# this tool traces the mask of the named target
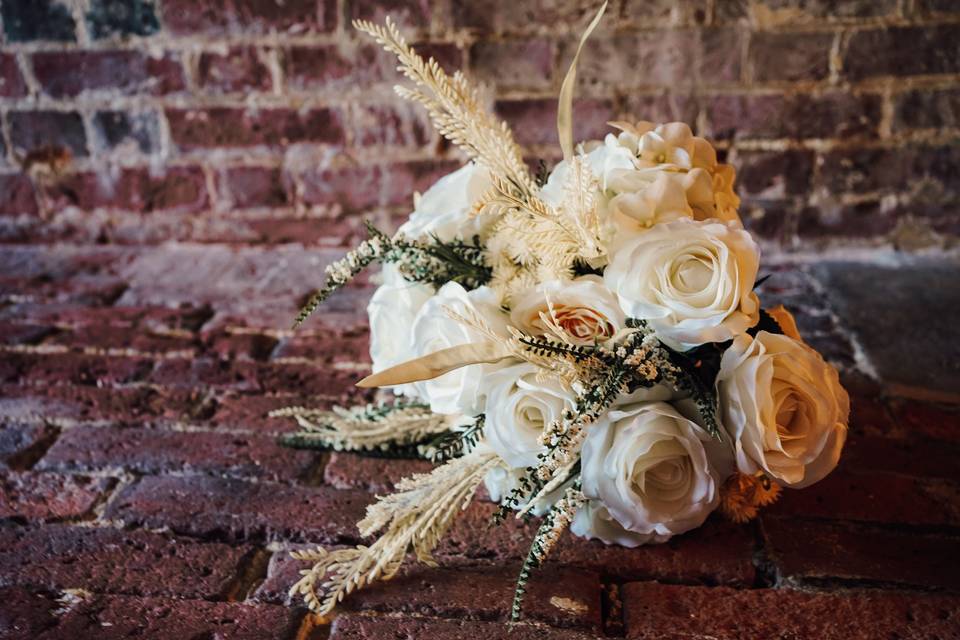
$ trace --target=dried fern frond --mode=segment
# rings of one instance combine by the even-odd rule
[[[482,107],[478,92],[458,70],[451,78],[432,57],[426,61],[410,47],[391,19],[387,19],[384,27],[362,20],[352,21],[355,28],[370,35],[387,51],[397,56],[400,71],[415,84],[417,88],[396,86],[397,95],[424,105],[439,133],[461,148],[471,157],[486,167],[494,174],[510,182],[516,189],[532,194],[538,189],[523,160],[521,151],[506,123],[497,120]]]
[[[456,423],[456,417],[432,413],[426,405],[398,402],[394,404],[368,405],[346,409],[337,407],[329,411],[310,409],[302,407],[289,407],[273,411],[268,416],[294,418],[304,431],[282,437],[283,441],[294,446],[303,447],[313,445],[320,448],[342,451],[385,451],[393,448],[420,444],[439,434],[449,431]]]
[[[544,518],[533,540],[518,577],[511,609],[511,621],[519,620],[527,584],[533,570],[540,567],[549,555],[563,533],[570,525],[576,512],[586,500],[580,490],[579,478],[556,503]]]
[[[412,550],[420,562],[435,565],[431,554],[459,512],[465,509],[487,472],[503,463],[497,455],[489,451],[476,451],[453,460],[427,474],[418,474],[398,484],[398,492],[381,498],[367,509],[367,515],[358,525],[361,535],[368,536],[386,529],[372,545],[329,552],[322,548],[291,553],[295,559],[314,562],[314,567],[302,572],[302,577],[290,590],[291,595],[302,594],[308,607],[320,616],[329,613],[346,595],[378,579],[389,579],[398,571],[407,552]]]

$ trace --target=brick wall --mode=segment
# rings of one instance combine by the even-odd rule
[[[265,415],[281,406],[351,404],[372,398],[352,384],[369,370],[365,278],[333,297],[302,331],[286,328],[327,264],[358,236],[362,212],[387,225],[408,208],[411,194],[457,162],[416,110],[392,99],[392,63],[346,30],[347,17],[383,15],[366,3],[340,0],[0,0],[0,476],[0,638],[6,640],[88,638],[340,640],[391,637],[585,640],[598,637],[847,638],[960,636],[960,579],[949,558],[960,557],[960,339],[954,319],[960,303],[958,264],[936,253],[855,264],[800,253],[766,256],[762,300],[793,309],[804,338],[839,368],[853,399],[850,435],[839,470],[816,487],[787,494],[756,521],[737,526],[717,518],[667,544],[629,550],[566,537],[530,586],[523,625],[505,626],[516,576],[537,522],[514,521],[489,529],[493,504],[476,500],[437,552],[440,568],[409,566],[395,580],[352,595],[333,625],[321,624],[286,594],[300,567],[287,552],[304,544],[356,544],[355,523],[374,496],[425,464],[283,449],[275,439],[295,426]],[[748,223],[775,249],[896,241],[909,249],[947,242],[957,234],[957,77],[960,10],[952,1],[803,3],[804,10],[705,0],[669,6],[668,2],[617,2],[584,60],[578,112],[582,134],[600,133],[605,118],[623,113],[688,120],[721,142],[741,171]],[[438,57],[500,87],[492,99],[534,156],[555,154],[552,112],[560,73],[589,9],[518,2],[415,4],[394,0],[391,10]],[[925,330],[891,341],[921,318]]]
[[[595,3],[570,1],[280,0],[0,0],[3,39],[0,59],[0,242],[150,245],[168,240],[262,244],[300,242],[324,248],[354,241],[362,212],[386,225],[408,209],[411,194],[459,161],[417,109],[396,100],[389,89],[397,77],[390,60],[349,28],[350,19],[395,16],[413,40],[449,67],[463,67],[488,87],[491,105],[511,123],[532,157],[555,158],[554,100],[574,43]],[[600,136],[606,119],[627,115],[657,120],[681,119],[716,141],[739,168],[745,218],[769,246],[792,250],[834,245],[891,243],[904,250],[948,244],[960,234],[960,144],[960,4],[946,0],[763,0],[615,0],[583,59],[576,116],[580,136]]]

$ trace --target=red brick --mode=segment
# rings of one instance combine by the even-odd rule
[[[578,24],[585,20],[589,20],[595,9],[581,3],[549,2],[523,3],[506,0],[486,0],[473,2],[455,2],[451,8],[455,27],[465,28],[481,33],[512,31],[541,28],[545,25]],[[609,8],[607,14],[608,19],[613,18]],[[645,2],[641,6],[650,4]]]
[[[55,98],[75,97],[87,92],[108,91],[131,95],[162,95],[184,91],[185,87],[182,65],[174,55],[168,54],[156,57],[136,51],[77,51],[73,52],[42,52],[33,54],[32,59],[34,73],[45,94]]]
[[[230,325],[277,329],[288,329],[300,305],[321,283],[324,266],[343,256],[343,249],[307,249],[297,246],[257,248],[217,245],[173,244],[159,247],[141,248],[129,253],[120,271],[127,286],[121,298],[115,301],[120,306],[175,306],[185,304],[196,306],[209,305],[217,310],[217,316],[208,322],[210,331],[217,326]],[[366,277],[362,275],[351,285],[334,295],[307,328],[313,329],[319,326],[355,326],[367,323],[365,307],[372,289],[366,286]],[[165,273],[165,278],[157,279],[156,273]]]
[[[75,422],[141,424],[146,421],[188,421],[195,418],[194,414],[203,406],[204,391],[194,389],[163,389],[135,386],[115,388],[68,384],[62,383],[52,386],[15,387],[9,384],[0,388],[8,403],[7,411],[16,411],[18,404],[23,406],[23,413],[41,415],[46,419],[60,418]]]
[[[360,365],[369,363],[369,329],[365,327],[354,327],[324,335],[308,334],[296,334],[282,340],[272,357],[276,359],[289,358],[303,358],[319,363],[340,363],[352,365]]]
[[[418,105],[403,103],[357,105],[352,113],[350,128],[354,147],[401,147],[420,148],[433,141],[433,136],[430,122],[423,109]]]
[[[598,541],[591,541],[569,534],[564,537],[551,557],[551,561],[600,571],[604,576],[622,580],[659,580],[669,582],[739,585],[753,585],[756,572],[753,565],[754,535],[751,526],[735,525],[714,516],[701,527],[673,539],[667,544],[650,545],[632,549],[604,544]]]
[[[39,212],[33,184],[27,176],[22,174],[0,174],[0,215],[8,215],[12,216],[25,215],[34,216]]]
[[[911,434],[920,435],[956,442],[960,442],[960,408],[955,405],[939,405],[911,400],[897,400],[891,403],[891,407],[895,420],[899,426]]]
[[[525,38],[513,40],[479,42],[473,45],[470,55],[474,73],[480,81],[494,84],[500,89],[515,87],[526,89],[545,89],[551,87],[555,64],[553,47],[550,40],[537,38]]]
[[[830,205],[819,208],[806,208],[800,215],[797,226],[797,236],[804,240],[830,238],[860,238],[881,237],[893,230],[897,223],[897,216],[884,207],[882,203],[877,201],[867,201],[851,205]]]
[[[88,153],[86,133],[79,113],[71,111],[11,111],[7,115],[10,127],[10,139],[12,146],[22,157],[26,157],[30,152],[54,147],[67,150],[73,157],[86,157]]]
[[[54,611],[59,607],[54,598],[46,594],[33,593],[29,590],[18,587],[1,587],[0,592],[0,632],[6,640],[34,640],[41,632],[56,625],[57,621]]]
[[[909,169],[915,149],[908,147],[897,149],[871,148],[830,151],[822,155],[820,160],[819,185],[832,193],[885,191],[906,188],[906,183],[916,176],[911,176]]]
[[[155,528],[168,527],[176,533],[195,536],[225,538],[229,540],[286,540],[322,543],[355,542],[359,539],[356,527],[372,497],[366,492],[292,486],[193,476],[185,477],[151,476],[124,490],[108,507],[106,516],[133,525]]]
[[[49,187],[46,195],[55,207],[75,206],[85,210],[106,209],[119,209],[144,213],[164,211],[179,212],[196,212],[208,206],[208,197],[204,173],[199,166],[167,167],[163,173],[154,173],[148,168],[123,169],[116,177],[92,172],[70,174]]]
[[[280,207],[289,204],[293,187],[280,168],[271,167],[240,166],[225,168],[218,173],[217,189],[224,206],[231,208],[270,207]]]
[[[356,19],[368,20],[377,23],[383,23],[387,16],[391,17],[396,23],[405,27],[429,27],[433,13],[433,4],[427,0],[347,0],[345,11],[346,23]]]
[[[459,168],[463,163],[430,160],[408,162],[382,166],[374,165],[358,166],[312,171],[302,175],[304,204],[325,207],[337,211],[348,211],[367,210],[374,207],[396,205],[412,206],[414,192],[422,193],[441,177]]]
[[[920,0],[917,4],[917,11],[923,14],[947,14],[960,12],[960,8],[951,0]]]
[[[270,418],[266,416],[270,411],[291,406],[305,406],[321,409],[329,409],[333,404],[349,405],[368,402],[374,397],[366,392],[354,394],[340,398],[320,397],[310,393],[260,394],[243,395],[230,391],[218,398],[216,411],[210,420],[210,425],[229,429],[252,430],[261,433],[286,433],[299,430],[294,420],[286,418]]]
[[[824,518],[865,522],[935,526],[957,526],[960,522],[960,484],[912,478],[887,472],[852,473],[836,471],[823,480],[801,491],[786,491],[778,502],[767,509],[770,514],[812,518]]]
[[[700,82],[704,84],[713,85],[728,83],[739,83],[741,74],[741,63],[744,35],[742,29],[716,28],[700,29],[699,36],[698,69]]]
[[[341,489],[363,489],[381,495],[392,492],[397,482],[416,473],[426,473],[435,468],[433,464],[425,460],[399,460],[379,458],[340,452],[331,454],[328,462],[324,469],[324,481],[334,487]]]
[[[320,215],[305,217],[291,215],[278,217],[270,212],[262,215],[246,215],[236,223],[239,229],[246,231],[248,241],[254,244],[276,245],[281,244],[298,243],[306,246],[341,247],[350,248],[354,247],[367,237],[367,231],[358,215]]]
[[[145,353],[170,354],[180,357],[192,355],[199,344],[195,337],[181,334],[158,333],[138,327],[124,326],[118,323],[106,323],[102,325],[88,325],[77,327],[71,330],[63,330],[45,341],[45,345],[60,345],[77,349],[90,347],[104,349],[130,349]]]
[[[957,589],[960,579],[945,558],[955,557],[960,550],[960,539],[948,536],[844,525],[765,516],[762,523],[770,559],[781,580],[791,584],[811,584],[858,583],[911,585],[925,588],[936,587]]]
[[[321,89],[333,90],[369,86],[384,80],[392,67],[388,66],[378,48],[371,44],[338,43],[340,44],[313,47],[295,46],[284,50],[282,57],[283,68],[288,87],[299,90],[310,91]]]
[[[869,94],[857,95],[835,92],[816,97],[804,95],[785,96],[781,95],[722,95],[711,98],[707,103],[708,135],[715,139],[744,138],[791,138],[795,139],[844,138],[859,136],[875,136],[881,119],[881,101],[879,96]]]
[[[894,99],[894,119],[893,126],[895,130],[900,131],[915,129],[957,127],[960,122],[960,90],[956,89],[932,90],[917,89],[896,95]]]
[[[11,54],[5,53],[0,53],[0,96],[8,98],[18,98],[27,95],[27,88],[20,71],[15,57]]]
[[[752,34],[749,46],[749,61],[753,69],[753,79],[758,82],[780,82],[817,81],[826,79],[829,74],[829,57],[834,37],[834,33],[793,33],[785,34],[761,31]]]
[[[336,2],[332,0],[292,0],[284,2],[277,0],[204,0],[200,2],[193,0],[169,0],[161,5],[165,28],[177,34],[207,33],[212,35],[223,34],[261,34],[275,32],[284,32],[294,34],[317,31],[332,31],[336,25]]]
[[[701,44],[697,32],[685,29],[673,29],[658,31],[642,31],[592,40],[582,53],[578,67],[578,83],[586,87],[596,86],[637,87],[666,87],[675,89],[679,83],[693,83],[698,76],[698,61]],[[572,59],[576,44],[575,39],[569,38],[560,54],[564,67]],[[707,82],[714,82],[714,78],[703,78]],[[726,59],[722,64],[730,64]]]
[[[222,93],[245,91],[269,91],[272,87],[272,79],[269,69],[262,59],[265,54],[252,47],[234,47],[225,53],[206,51],[201,54],[198,61],[197,78],[200,87],[208,91]]]
[[[500,623],[453,620],[440,620],[416,617],[377,617],[353,614],[346,614],[336,618],[331,629],[330,640],[377,640],[388,637],[407,638],[429,638],[433,640],[458,640],[466,638],[483,638],[487,640],[597,640],[594,634],[580,631],[557,629],[536,624],[523,623],[507,625]]]
[[[33,383],[61,384],[67,381],[74,384],[107,385],[129,383],[142,379],[153,366],[153,362],[144,358],[121,357],[112,357],[71,353],[46,354],[42,353],[12,353],[4,358],[9,360],[13,370],[12,377],[7,381],[29,381]]]
[[[518,571],[517,566],[446,567],[432,568],[410,563],[391,581],[377,583],[355,593],[343,603],[345,611],[404,613],[459,620],[508,620]],[[532,573],[524,603],[522,620],[541,622],[556,626],[599,630],[601,617],[600,604],[601,587],[599,575],[594,572],[546,566]]]
[[[232,582],[235,571],[242,558],[251,551],[249,547],[234,547],[213,543],[200,544],[174,537],[141,531],[122,531],[117,529],[48,525],[38,528],[0,528],[0,580],[7,585],[15,584],[41,589],[82,588],[93,592],[138,595],[168,595],[187,598],[214,598],[223,596]]]
[[[960,480],[960,467],[955,463],[960,455],[960,447],[957,443],[927,439],[922,437],[904,438],[880,437],[864,435],[855,423],[851,425],[851,432],[844,449],[840,468],[858,473],[864,471],[898,473],[919,478]]]
[[[206,110],[167,110],[172,140],[183,150],[223,147],[242,147],[261,146],[278,147],[300,142],[331,144],[342,144],[344,134],[340,113],[331,109],[322,108],[301,112],[281,108],[246,110],[227,108],[214,108]]]
[[[181,640],[185,638],[229,638],[233,640],[246,640],[285,639],[294,637],[303,616],[302,611],[277,606],[169,598],[147,598],[96,595],[72,608],[61,620],[56,628],[38,637],[38,640],[52,640],[62,638],[96,638],[100,640],[118,640],[139,637],[155,640]]]
[[[161,151],[159,118],[155,111],[134,112],[114,111],[97,111],[92,122],[98,147],[102,150],[127,153],[137,150],[145,155]]]
[[[620,14],[628,23],[643,26],[671,24],[671,25],[692,23],[697,24],[704,24],[708,12],[706,0],[689,0],[680,4],[666,0],[626,0]],[[722,10],[718,7],[714,10],[718,13]]]
[[[9,411],[2,411],[4,419],[0,420],[0,469],[22,469],[31,467],[36,456],[44,451],[58,434],[55,429],[43,424],[20,423],[12,420]],[[9,394],[4,390],[0,389],[0,397],[9,398]]]
[[[202,334],[206,350],[216,354],[222,359],[257,360],[266,360],[270,358],[278,342],[276,338],[261,333],[247,332],[233,333],[229,331],[218,330]]]
[[[269,480],[292,481],[306,477],[316,461],[316,455],[307,451],[297,451],[282,447],[272,437],[208,432],[188,432],[147,429],[96,427],[76,427],[65,432],[39,463],[38,469],[62,471],[83,471],[123,469],[145,474],[153,474],[171,471],[199,472],[228,476],[263,478]]]
[[[92,508],[112,485],[112,481],[102,478],[89,478],[81,476],[65,476],[53,474],[28,472],[8,472],[0,475],[0,518],[15,518],[31,521],[38,521],[71,518],[79,518],[89,513]]]
[[[390,175],[377,166],[355,166],[337,169],[324,169],[302,175],[303,193],[302,200],[307,206],[326,205],[341,210],[352,211],[365,210],[388,203],[384,193]]]
[[[700,108],[699,98],[690,92],[681,91],[675,92],[665,92],[654,95],[647,95],[632,93],[625,97],[624,113],[629,115],[631,119],[663,123],[680,121],[686,123],[694,129]]]
[[[741,195],[762,198],[782,198],[786,196],[806,194],[809,190],[811,178],[813,174],[813,152],[804,150],[792,150],[780,152],[749,151],[737,150],[734,164],[737,170],[737,180],[738,190]]]
[[[816,638],[824,640],[845,640],[850,638],[947,637],[954,635],[960,624],[957,614],[960,598],[953,595],[930,595],[905,592],[853,591],[830,593],[812,593],[782,589],[741,590],[663,585],[652,583],[630,583],[622,587],[627,636],[631,640],[651,639],[708,638],[731,640],[738,638]]]
[[[957,73],[960,69],[960,31],[956,25],[944,24],[921,27],[893,27],[859,30],[852,35],[843,53],[842,66],[843,77],[858,80],[874,76],[900,76]],[[906,50],[911,55],[903,55]]]
[[[559,145],[556,124],[556,114],[557,104],[555,99],[546,99],[498,100],[495,105],[495,112],[508,123],[513,131],[517,142],[522,145]],[[592,139],[600,139],[613,130],[606,124],[612,114],[612,105],[610,101],[593,99],[580,99],[574,101],[574,138],[577,142]]]
[[[262,363],[246,361],[227,361],[202,358],[190,360],[184,359],[167,359],[160,362],[148,380],[152,383],[178,388],[188,388],[199,385],[242,391],[300,392],[320,394],[327,398],[335,398],[351,392],[358,378],[355,372],[332,370],[326,367],[319,368],[309,364],[293,363]]]

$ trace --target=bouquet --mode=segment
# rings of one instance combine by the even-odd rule
[[[528,575],[544,562],[563,531],[627,547],[662,542],[697,527],[716,509],[736,521],[750,520],[785,488],[801,488],[820,480],[835,467],[846,438],[849,402],[835,369],[801,339],[792,316],[783,307],[763,310],[756,291],[760,249],[739,221],[733,167],[718,163],[715,149],[683,123],[610,122],[615,131],[601,141],[573,145],[572,98],[579,52],[603,13],[602,7],[585,33],[560,91],[557,121],[563,159],[549,172],[531,173],[507,126],[482,109],[479,94],[462,74],[447,75],[433,59],[425,61],[410,48],[394,24],[353,23],[398,57],[400,70],[414,85],[397,87],[398,94],[424,105],[439,131],[468,155],[471,161],[414,198],[414,211],[394,236],[369,226],[369,238],[327,269],[326,282],[301,312],[298,323],[369,264],[383,263],[382,283],[369,303],[373,373],[357,384],[392,390],[391,402],[324,412],[294,406],[274,413],[296,419],[303,430],[288,439],[293,445],[429,458],[437,468],[402,481],[394,494],[378,498],[358,526],[363,537],[378,535],[368,547],[297,551],[294,557],[313,563],[293,588],[317,614],[328,614],[350,591],[395,575],[409,552],[426,564],[445,532],[482,483],[499,506],[497,517],[543,517],[520,572],[511,616],[517,620]]]

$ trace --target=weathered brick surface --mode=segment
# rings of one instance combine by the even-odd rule
[[[461,620],[508,620],[517,570],[516,562],[505,566],[471,567],[460,566],[433,568],[414,565],[392,580],[372,587],[344,605],[345,610],[363,612],[398,612]],[[601,584],[597,573],[587,570],[544,567],[529,581],[523,620],[548,623],[552,626],[599,630],[601,621]]]
[[[56,625],[56,619],[53,613],[57,606],[53,598],[46,594],[36,593],[20,587],[1,587],[0,592],[0,636],[8,640],[31,640],[39,635],[42,631]]]
[[[783,581],[800,584],[863,583],[891,584],[956,589],[960,581],[950,565],[943,559],[955,556],[960,548],[960,539],[953,535],[929,534],[906,531],[780,518],[772,516],[763,516],[763,528],[772,562]]]
[[[957,616],[958,598],[905,592],[846,591],[829,594],[767,589],[751,590],[711,589],[643,583],[630,583],[622,587],[627,635],[631,639],[715,638],[719,639],[784,637],[833,639],[895,637],[916,638],[951,637],[960,629],[960,620]]]
[[[411,617],[388,617],[357,615],[342,615],[333,623],[330,640],[371,640],[388,636],[416,638],[430,638],[438,640],[452,640],[462,638],[484,638],[490,640],[595,640],[596,634],[581,631],[556,629],[534,624],[510,624],[449,620],[439,620]]]
[[[353,383],[370,370],[365,307],[373,286],[368,274],[332,298],[303,331],[288,333],[291,319],[332,262],[365,236],[364,218],[393,230],[410,210],[413,197],[463,161],[433,130],[422,108],[398,100],[389,88],[399,79],[393,58],[350,29],[349,20],[395,18],[418,51],[483,82],[482,100],[511,124],[530,164],[557,162],[556,93],[580,32],[597,3],[391,0],[0,0],[0,602],[0,638],[132,637],[171,638],[598,637],[953,637],[959,634],[950,559],[957,555],[960,502],[956,265],[937,254],[960,238],[957,6],[948,0],[758,1],[618,0],[583,53],[575,103],[575,136],[602,138],[611,119],[683,120],[718,143],[720,159],[736,166],[744,223],[764,246],[762,300],[792,308],[804,337],[840,369],[852,401],[850,435],[839,471],[819,485],[786,495],[757,522],[739,526],[716,519],[663,545],[627,550],[565,536],[530,586],[523,625],[504,626],[512,584],[539,521],[489,524],[495,508],[480,492],[436,551],[439,570],[410,565],[393,581],[353,595],[332,628],[304,618],[300,599],[286,594],[301,568],[287,549],[359,543],[355,524],[375,497],[427,463],[283,449],[273,439],[297,426],[266,414],[284,406],[328,407],[375,400]],[[874,246],[929,254],[926,260],[869,251]]]
[[[7,472],[0,475],[0,518],[14,518],[31,521],[39,521],[70,518],[79,518],[87,515],[113,483],[109,479],[27,472]]]
[[[231,541],[254,540],[284,540],[325,542],[358,541],[356,522],[363,516],[366,505],[373,501],[367,492],[331,489],[323,487],[293,487],[284,485],[202,477],[152,476],[143,479],[123,491],[107,508],[106,517],[129,524],[154,528],[169,527],[172,531],[186,535],[223,538]]]
[[[384,494],[392,491],[396,482],[414,473],[425,473],[434,467],[425,460],[395,460],[367,457],[349,453],[332,453],[324,469],[324,478],[325,482],[338,488],[356,488],[365,489],[377,494]]]
[[[93,592],[138,595],[166,595],[180,597],[213,598],[226,594],[234,580],[239,563],[250,551],[249,547],[197,542],[143,531],[126,531],[108,528],[89,528],[64,525],[47,525],[39,528],[7,527],[0,529],[0,582],[4,585],[21,585],[42,589],[83,588]]]
[[[271,436],[243,435],[228,435],[212,432],[188,432],[153,429],[124,429],[93,427],[77,427],[63,434],[39,463],[39,469],[80,471],[126,469],[142,473],[158,473],[177,470],[288,481],[304,478],[315,463],[316,455],[306,451],[293,451],[281,447]]]
[[[94,637],[105,640],[145,637],[158,640],[180,640],[184,638],[229,638],[239,640],[287,640],[295,637],[303,616],[301,611],[276,606],[161,598],[141,598],[125,596],[94,596],[74,607],[61,618],[56,627],[35,637],[45,639]]]
[[[754,532],[751,526],[736,525],[713,518],[701,528],[673,539],[668,544],[632,549],[610,546],[569,535],[558,544],[554,558],[560,563],[601,571],[604,576],[618,580],[659,580],[669,582],[742,585],[752,585],[757,575],[752,561],[755,550]]]

